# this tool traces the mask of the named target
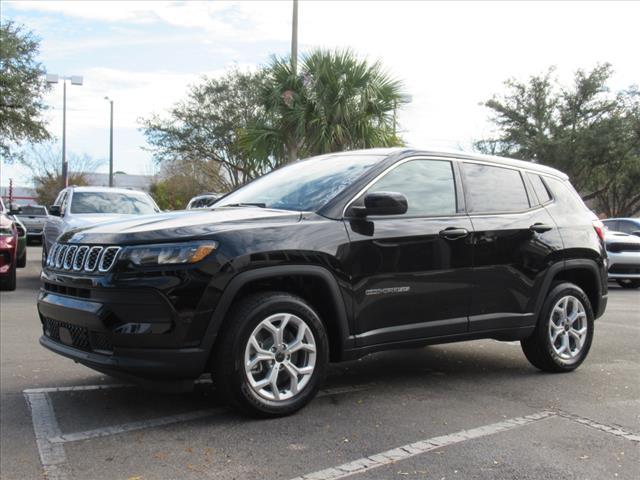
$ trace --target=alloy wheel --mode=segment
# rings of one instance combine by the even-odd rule
[[[569,295],[561,298],[557,301],[551,312],[551,317],[549,321],[549,337],[554,353],[564,360],[573,360],[580,354],[585,344],[588,332],[587,319],[585,308],[581,301],[573,296]]]

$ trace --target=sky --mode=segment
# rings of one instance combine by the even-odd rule
[[[610,85],[615,91],[640,82],[640,63],[637,50],[640,2],[493,2],[299,1],[299,52],[315,48],[350,48],[363,58],[381,61],[385,68],[404,83],[405,90],[413,100],[397,114],[403,137],[410,145],[469,149],[473,141],[490,135],[489,111],[480,104],[503,90],[503,82],[509,78],[524,80],[555,65],[557,78],[568,84],[576,68],[590,69],[602,62],[611,62],[615,71]],[[1,21],[11,20],[23,24],[41,39],[40,58],[48,73],[84,76],[84,85],[67,87],[67,152],[103,160],[100,171],[108,172],[109,124],[109,105],[104,96],[114,99],[114,169],[133,174],[151,174],[157,170],[140,129],[139,119],[162,113],[185,96],[189,85],[200,81],[203,76],[217,76],[233,66],[249,69],[268,63],[272,55],[287,55],[290,49],[292,2],[107,1],[1,1]],[[49,130],[60,140],[62,129],[62,87],[59,83],[47,95]],[[18,166],[1,165],[0,183],[5,186],[11,176],[17,185],[28,185],[29,172]]]

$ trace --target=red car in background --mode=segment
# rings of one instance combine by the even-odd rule
[[[0,212],[0,290],[15,290],[16,286],[17,251],[18,241],[17,231],[15,223],[5,215]]]

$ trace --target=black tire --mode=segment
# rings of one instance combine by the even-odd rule
[[[26,267],[27,259],[27,249],[26,246],[23,255],[18,259],[17,264],[17,268],[22,268]]]
[[[593,337],[594,327],[594,317],[591,304],[587,296],[582,289],[572,283],[560,283],[552,287],[545,301],[535,330],[532,336],[521,341],[522,350],[531,364],[543,371],[557,373],[573,371],[584,361],[590,349]],[[570,359],[563,359],[554,348],[549,333],[552,311],[557,302],[567,296],[572,296],[581,303],[586,315],[585,324],[587,331],[583,346],[577,355]]]
[[[226,401],[239,410],[251,416],[264,418],[290,415],[303,407],[313,399],[325,378],[328,361],[329,343],[324,325],[311,306],[301,298],[285,292],[264,292],[250,295],[242,299],[234,305],[228,317],[223,330],[214,347],[212,373],[214,383]],[[244,366],[245,350],[252,334],[258,325],[267,318],[278,313],[292,314],[302,320],[310,330],[315,341],[315,366],[306,384],[296,395],[286,400],[275,401],[264,398],[251,387]]]
[[[640,279],[619,279],[621,280],[617,280],[617,282],[622,288],[629,289],[635,289],[640,288]]]
[[[9,272],[9,274],[5,277],[0,279],[0,289],[7,291],[14,291],[16,288],[16,267],[14,264],[13,267]]]

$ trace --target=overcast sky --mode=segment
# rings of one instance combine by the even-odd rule
[[[502,90],[502,82],[509,77],[524,79],[555,64],[560,80],[569,81],[576,68],[590,69],[600,62],[611,62],[616,72],[611,85],[615,90],[640,83],[640,63],[638,55],[638,23],[640,11],[639,2],[513,2],[463,2],[301,1],[299,8],[299,39],[301,52],[314,47],[352,47],[360,56],[382,61],[385,67],[402,82],[414,101],[398,114],[404,138],[412,145],[468,148],[472,141],[488,134],[487,110],[478,104]],[[150,173],[155,171],[137,120],[165,109],[184,96],[187,86],[203,75],[216,75],[233,65],[248,68],[267,63],[271,54],[287,55],[290,47],[292,2],[134,2],[12,2],[2,1],[2,21],[10,19],[23,24],[41,38],[40,59],[50,73],[84,76],[84,85],[67,87],[67,151],[107,160],[109,112],[105,94],[115,100],[114,168],[129,173]],[[62,90],[58,84],[48,96],[50,129],[59,138],[61,134]],[[24,185],[27,176],[19,168],[2,165],[2,185],[6,185],[11,175]],[[105,162],[100,170],[109,170]]]

